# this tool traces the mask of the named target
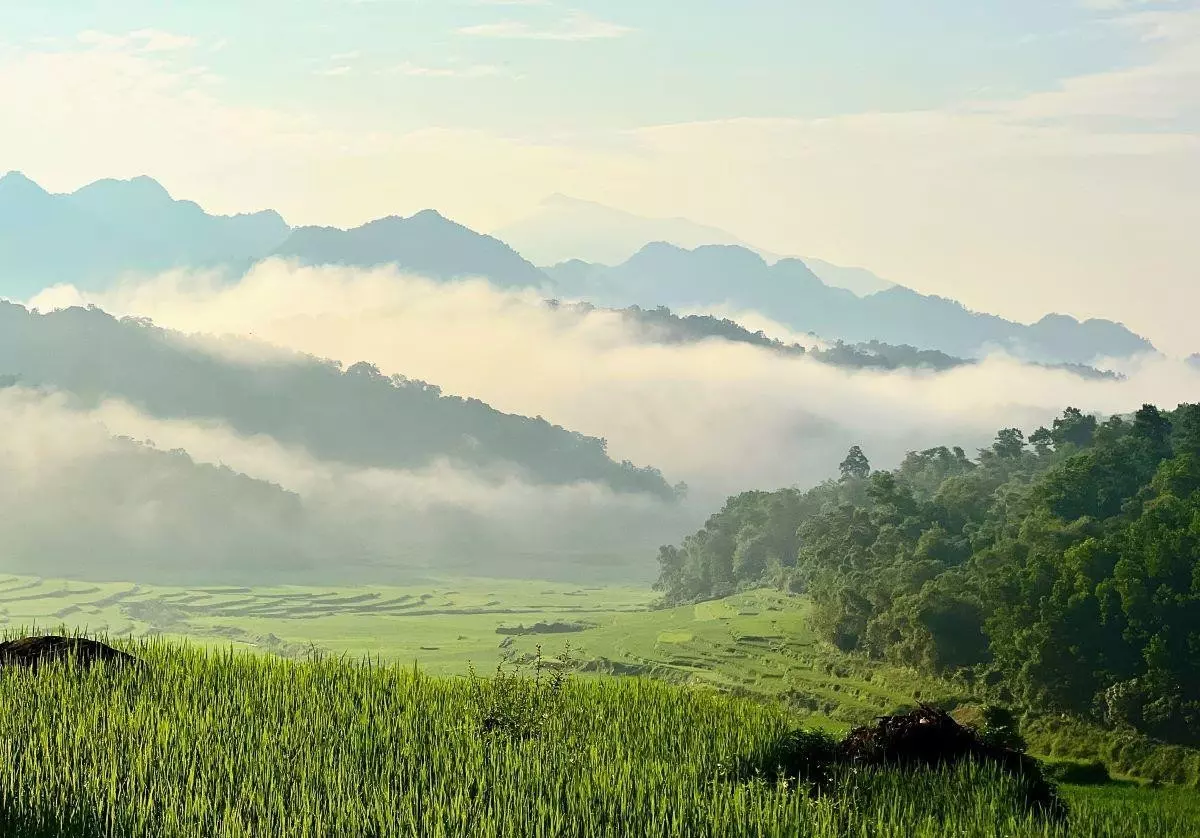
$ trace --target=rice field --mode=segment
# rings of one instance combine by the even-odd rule
[[[646,588],[582,585],[536,580],[486,579],[434,579],[404,587],[171,588],[136,584],[0,576],[0,628],[15,630],[31,627],[85,631],[129,639],[167,637],[216,648],[239,648],[304,660],[314,648],[330,655],[371,656],[418,666],[430,674],[459,675],[470,665],[489,669],[502,655],[529,656],[539,644],[552,656],[569,643],[587,673],[648,675],[677,683],[708,685],[728,692],[769,697],[806,713],[815,723],[842,729],[921,698],[933,699],[947,688],[914,673],[876,662],[852,661],[816,639],[809,625],[810,602],[771,591],[748,592],[723,600],[661,610],[648,608],[658,595]],[[579,629],[566,634],[535,631],[538,626],[567,623]]]
[[[38,671],[0,670],[0,832],[6,836],[120,836],[126,838],[281,836],[750,836],[980,836],[1117,836],[1133,838],[1200,835],[1200,807],[1191,791],[1071,790],[1072,818],[1066,825],[1048,823],[1022,812],[1012,782],[973,768],[942,774],[869,773],[844,777],[832,793],[818,797],[785,784],[732,780],[733,767],[756,759],[796,720],[781,708],[641,678],[569,679],[558,692],[523,682],[430,677],[409,665],[329,657],[303,661],[143,639],[125,647],[149,663],[146,668],[50,666]],[[513,699],[501,686],[533,695],[533,736],[484,731],[483,716],[496,702]]]

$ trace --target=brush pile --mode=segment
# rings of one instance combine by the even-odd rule
[[[1065,808],[1038,761],[1024,752],[988,743],[982,740],[976,731],[957,722],[946,712],[927,704],[909,712],[878,718],[874,724],[853,729],[837,746],[837,761],[854,767],[936,768],[970,761],[991,765],[1021,780],[1026,787],[1030,806],[1052,816],[1064,816]]]
[[[140,662],[133,656],[100,642],[81,637],[68,637],[56,635],[46,635],[23,638],[0,642],[0,667],[14,666],[35,669],[44,663],[59,661],[74,661],[77,666],[85,667],[103,661],[109,664],[135,664]]]

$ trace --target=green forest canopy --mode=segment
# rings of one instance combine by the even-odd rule
[[[1169,741],[1200,744],[1200,404],[1185,404],[1170,412],[1145,404],[1133,417],[1100,420],[1075,408],[1027,436],[1018,428],[1001,429],[992,445],[972,459],[960,448],[941,447],[910,453],[896,470],[872,472],[865,454],[855,447],[842,464],[840,477],[806,491],[748,492],[734,497],[681,545],[661,547],[659,588],[669,604],[723,596],[740,589],[771,585],[812,596],[820,634],[840,648],[962,679],[1028,707],[1093,715],[1108,724],[1128,726]]]

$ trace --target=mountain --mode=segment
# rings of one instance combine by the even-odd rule
[[[605,264],[617,264],[627,259],[649,242],[662,241],[689,248],[710,244],[750,246],[729,232],[682,218],[653,218],[637,215],[597,203],[556,194],[542,202],[530,216],[496,230],[495,235],[511,244],[527,257],[539,264],[555,264],[572,259]],[[775,257],[765,253],[773,261]]]
[[[734,245],[753,251],[772,264],[782,257],[747,243],[728,231],[682,218],[655,218],[638,215],[597,203],[557,194],[544,200],[530,216],[495,230],[495,234],[539,265],[554,265],[575,260],[612,266],[626,261],[649,243],[662,242],[689,249],[710,245]],[[829,286],[845,288],[861,296],[888,288],[894,285],[863,268],[838,266],[825,261],[804,257],[803,262]]]
[[[661,242],[650,244],[616,267],[573,262],[547,269],[562,295],[620,309],[632,305],[649,308],[660,306],[690,309],[725,306],[758,311],[798,332],[809,332],[850,343],[878,342],[938,350],[962,358],[976,358],[998,349],[1031,360],[1047,363],[1088,364],[1102,357],[1126,357],[1155,350],[1151,343],[1117,323],[1104,320],[1078,321],[1066,315],[1052,314],[1029,326],[992,315],[974,312],[952,299],[923,295],[899,285],[861,297],[848,290],[828,286],[800,259],[782,259],[772,265],[749,249],[736,246],[704,246],[689,250]]]
[[[548,304],[554,310],[583,317],[596,313],[617,314],[634,334],[646,342],[665,345],[697,343],[714,340],[746,344],[789,357],[806,357],[820,363],[851,369],[897,370],[901,369],[942,371],[972,364],[977,362],[952,356],[938,350],[919,349],[910,345],[893,345],[874,340],[852,344],[841,342],[822,348],[815,339],[812,345],[785,342],[767,335],[761,330],[753,332],[733,320],[709,315],[677,315],[668,308],[645,309],[635,306],[622,309],[603,309],[588,303],[566,303],[551,299]],[[1123,380],[1123,375],[1080,364],[1059,363],[1035,365],[1066,371],[1091,380]]]
[[[504,288],[543,287],[551,283],[546,275],[502,241],[475,232],[428,209],[408,218],[388,217],[348,230],[326,227],[291,228],[276,211],[229,216],[210,215],[194,202],[174,199],[161,184],[146,176],[125,180],[103,179],[68,194],[51,194],[20,173],[12,172],[0,179],[0,296],[23,300],[54,284],[71,284],[84,291],[105,289],[126,275],[154,274],[175,268],[224,269],[233,276],[271,255],[289,258],[307,265],[349,265],[365,268],[394,263],[400,270],[442,280],[480,276]]]
[[[809,257],[800,257],[805,265],[827,285],[849,290],[860,296],[865,296],[894,287],[896,284],[885,279],[864,268],[839,266],[822,260]]]
[[[0,295],[23,300],[48,286],[67,282],[87,291],[107,287],[125,274],[155,273],[178,267],[205,267],[249,261],[277,247],[288,236],[288,225],[275,211],[233,216],[210,216],[193,202],[174,200],[162,186],[148,176],[126,180],[102,180],[69,194],[51,194],[20,173],[11,172],[0,179]]]
[[[108,398],[119,398],[155,418],[219,421],[246,436],[262,435],[302,448],[321,459],[369,468],[418,469],[444,460],[474,471],[515,472],[531,483],[562,486],[590,480],[619,492],[646,493],[669,499],[674,494],[657,471],[610,460],[603,441],[553,425],[543,419],[504,414],[475,399],[446,396],[434,384],[383,375],[369,363],[357,363],[344,370],[334,363],[296,354],[289,362],[232,360],[204,350],[181,335],[134,319],[117,320],[99,309],[70,308],[42,315],[10,303],[0,303],[0,369],[28,385],[49,387],[68,392],[83,406],[96,406]]]
[[[475,232],[442,216],[434,210],[426,210],[407,218],[392,216],[349,230],[326,227],[298,227],[272,255],[295,260],[307,265],[329,264],[368,267],[394,264],[402,271],[444,280],[471,277],[483,277],[503,288],[540,287],[549,284],[548,277],[504,242]]]

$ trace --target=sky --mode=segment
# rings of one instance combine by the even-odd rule
[[[276,208],[292,223],[348,225],[432,207],[478,230],[495,230],[522,217],[555,192],[654,216],[681,216],[723,228],[763,249],[865,266],[894,281],[1024,321],[1054,310],[1121,320],[1173,353],[1200,351],[1191,320],[1200,300],[1196,269],[1200,179],[1200,2],[1187,0],[860,0],[854,3],[808,0],[565,0],[209,0],[205,2],[66,0],[36,4],[0,0],[0,169],[18,169],[58,192],[104,177],[154,176],[172,192],[220,213]]]

